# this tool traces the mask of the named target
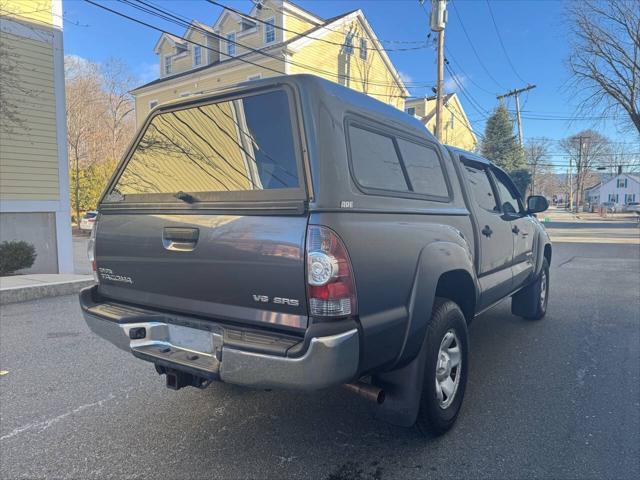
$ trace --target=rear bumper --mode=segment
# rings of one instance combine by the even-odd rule
[[[144,314],[134,310],[135,315],[120,317],[87,301],[91,294],[92,287],[81,292],[81,306],[86,323],[92,331],[121,349],[132,353],[137,357],[163,367],[187,372],[202,377],[234,384],[262,388],[277,388],[303,390],[315,390],[351,381],[358,373],[359,353],[359,334],[356,328],[330,335],[310,338],[305,352],[294,357],[264,353],[243,348],[236,343],[228,342],[229,335],[223,326],[210,322],[200,322],[203,328],[196,328],[172,321],[164,314]]]

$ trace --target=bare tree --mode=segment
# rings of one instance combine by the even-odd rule
[[[79,220],[81,211],[95,208],[97,200],[116,163],[122,155],[134,133],[133,101],[128,92],[133,80],[125,65],[121,61],[111,60],[101,65],[73,56],[66,56],[65,61],[65,80],[67,115],[67,138],[69,155],[71,188],[74,199],[74,209]]]
[[[569,9],[572,24],[573,42],[568,64],[573,75],[573,87],[579,88],[579,92],[584,94],[579,111],[583,113],[591,113],[596,109],[605,114],[626,114],[640,135],[640,8],[638,0],[581,0],[572,2]]]
[[[570,157],[575,173],[573,180],[573,184],[575,187],[573,191],[576,199],[575,205],[578,209],[583,199],[584,191],[587,181],[595,181],[597,178],[594,171],[596,168],[606,162],[611,152],[611,143],[606,137],[592,130],[586,130],[560,141],[560,146]]]
[[[539,180],[541,176],[548,172],[549,168],[544,164],[548,159],[551,140],[544,138],[534,138],[529,140],[528,140],[525,146],[525,159],[527,163],[531,177],[529,188],[532,195],[536,195],[536,189],[539,185]]]
[[[110,59],[99,69],[102,77],[103,90],[105,97],[105,103],[104,120],[109,138],[110,149],[109,157],[114,160],[118,160],[131,138],[131,131],[133,124],[134,100],[129,92],[135,86],[136,80],[127,67],[125,63],[117,59]]]
[[[640,154],[637,153],[638,147],[633,147],[626,143],[613,143],[611,146],[611,150],[606,162],[604,164],[611,175],[616,175],[619,171],[632,172],[637,172],[640,168]]]

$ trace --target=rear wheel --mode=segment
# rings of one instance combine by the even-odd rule
[[[466,386],[468,366],[468,341],[465,317],[458,305],[450,300],[438,298],[435,302],[429,327],[427,331],[424,381],[419,412],[416,424],[421,433],[440,435],[449,430],[455,422],[461,407]]]
[[[512,313],[530,320],[537,320],[541,319],[545,316],[547,308],[549,296],[549,265],[546,257],[543,261],[542,269],[537,279],[530,285],[526,287],[512,297]]]

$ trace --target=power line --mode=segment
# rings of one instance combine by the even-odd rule
[[[236,9],[221,3],[214,0],[204,0],[207,2],[227,10],[235,13],[240,16],[263,24],[272,26],[276,29],[303,37],[312,39],[320,42],[338,46],[345,47],[345,43],[336,42],[320,38],[315,38],[310,36],[304,32],[299,32],[278,25],[274,23],[270,23],[265,20],[244,13]],[[424,45],[414,47],[392,48],[385,48],[385,51],[410,51],[424,49],[430,46],[423,41]],[[317,28],[325,29],[332,32],[338,33],[346,37],[350,33],[331,29],[323,25],[319,25]],[[283,15],[288,16],[286,13],[279,9],[278,9]],[[377,47],[375,50],[378,51]]]
[[[526,84],[528,83],[519,75],[512,62],[503,42],[499,29],[497,25],[491,5],[489,1],[490,0],[486,0],[486,1],[490,14],[498,39],[504,54],[511,68],[520,81]]]
[[[126,14],[90,0],[83,0],[86,2],[104,10],[159,32],[171,35],[184,41],[228,57],[228,54],[207,45],[205,45],[172,33],[166,30]],[[236,57],[229,57],[244,63],[249,64],[265,70],[273,72],[281,76],[284,72],[249,60],[240,56]],[[384,94],[369,92],[369,95],[387,98],[410,98],[409,96],[399,95]],[[298,66],[334,77],[341,78],[339,75],[304,65],[298,65]],[[286,61],[279,57],[269,55],[259,50],[253,49],[257,53],[273,58],[284,63],[295,64],[294,62]],[[395,84],[376,82],[369,82],[370,85],[399,87]]]
[[[465,77],[467,79],[480,90],[490,95],[495,96],[495,92],[491,92],[474,81],[472,77],[467,74],[462,67],[460,63],[455,60],[455,58],[449,49],[445,45],[445,49],[447,61],[449,57],[455,63],[456,67]]]
[[[457,9],[456,4],[453,0],[451,0],[451,3],[460,23],[464,34],[473,52],[481,66],[489,78],[497,85],[502,89],[505,88],[495,78],[489,71],[481,59],[467,31],[461,16]]]
[[[199,31],[204,34],[235,45],[241,47],[254,53],[258,53],[264,56],[312,71],[340,79],[344,78],[344,76],[323,70],[315,67],[290,60],[283,60],[280,56],[269,54],[262,49],[258,49],[234,40],[230,40],[220,35],[192,24],[190,20],[183,16],[177,14],[173,14],[162,8],[141,0],[136,0],[135,4],[130,0],[118,0],[122,3],[124,3],[138,10],[157,17],[188,29],[189,28]],[[400,85],[396,82],[392,83],[368,81],[369,85],[400,88]],[[178,37],[190,43],[197,43],[182,37]],[[223,55],[231,57],[228,53],[220,52]],[[398,95],[399,98],[405,98],[404,96]],[[388,98],[392,95],[386,95]],[[428,84],[426,87],[432,86]]]

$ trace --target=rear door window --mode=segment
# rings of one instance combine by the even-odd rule
[[[370,188],[406,192],[409,188],[392,137],[384,135],[352,125],[349,129],[349,135],[351,150],[351,156],[355,177],[361,186]]]
[[[497,203],[496,197],[486,169],[477,167],[473,165],[465,163],[464,165],[471,192],[477,204],[483,209],[493,213],[500,212],[500,209]]]
[[[401,154],[413,191],[420,194],[442,197],[448,197],[449,194],[442,166],[437,152],[432,148],[399,138],[397,141]]]
[[[181,192],[192,193],[197,200],[212,200],[234,193],[236,198],[246,198],[236,193],[250,192],[257,198],[268,191],[287,191],[300,189],[299,169],[290,104],[286,92],[279,90],[221,102],[196,105],[164,112],[154,116],[134,147],[127,162],[105,201],[144,201],[164,197],[171,199]]]

